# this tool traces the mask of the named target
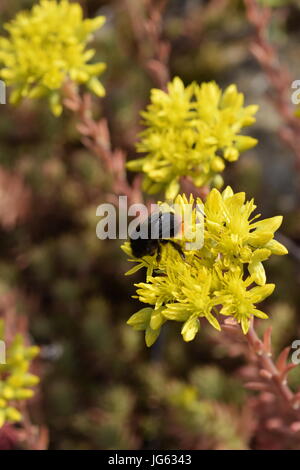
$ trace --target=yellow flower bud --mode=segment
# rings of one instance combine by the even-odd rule
[[[212,161],[212,162],[211,166],[213,171],[218,172],[222,172],[224,170],[225,166],[225,164],[222,158],[218,157],[215,157]]]
[[[180,185],[178,181],[176,180],[172,180],[168,185],[166,189],[165,194],[167,200],[173,200],[177,195],[180,189]]]
[[[31,346],[27,348],[26,352],[26,356],[28,359],[32,359],[37,356],[40,352],[40,348],[37,346]]]
[[[5,420],[6,414],[5,410],[0,410],[0,430],[1,428],[5,423]]]
[[[143,308],[133,315],[131,316],[127,322],[127,324],[133,326],[134,329],[139,330],[144,330],[149,323],[153,309],[151,308]]]
[[[15,391],[14,390],[11,386],[5,385],[2,390],[2,394],[5,399],[9,400],[13,399],[15,395]]]
[[[247,136],[237,136],[236,139],[236,147],[239,152],[242,152],[250,149],[257,145],[258,141],[257,139]]]
[[[150,321],[150,327],[154,330],[156,330],[160,328],[161,327],[165,320],[161,312],[161,309],[156,309],[158,310],[153,310]]]
[[[213,179],[212,183],[214,187],[218,189],[222,188],[222,187],[224,183],[224,181],[221,175],[216,175]]]
[[[265,248],[267,248],[273,253],[271,254],[280,255],[284,255],[288,253],[288,251],[284,245],[273,239],[272,238],[265,246]]]
[[[229,147],[225,149],[224,154],[224,158],[229,161],[232,162],[237,160],[239,156],[239,151],[234,147]]]
[[[184,341],[188,342],[193,340],[198,331],[200,327],[200,323],[198,318],[197,317],[192,315],[184,324],[181,331]]]
[[[266,276],[264,268],[261,262],[251,262],[249,265],[249,272],[252,276],[253,280],[259,285],[261,286],[265,284],[266,282]]]
[[[15,398],[19,400],[32,398],[32,397],[34,394],[33,390],[29,389],[21,388],[23,389],[16,390],[15,394]]]
[[[16,422],[20,421],[22,418],[21,413],[16,409],[12,407],[8,407],[6,410],[6,417],[9,421]]]
[[[146,330],[145,333],[145,340],[147,347],[148,347],[152,346],[158,337],[160,332],[160,329],[157,329],[153,330],[149,325]]]
[[[2,398],[0,398],[0,408],[5,408],[7,403],[7,401]]]

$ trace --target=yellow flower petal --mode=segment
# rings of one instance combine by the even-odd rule
[[[198,331],[200,327],[200,323],[198,318],[194,316],[191,316],[184,324],[181,331],[184,341],[188,342],[193,340]]]

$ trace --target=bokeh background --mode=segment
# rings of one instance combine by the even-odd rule
[[[129,265],[118,241],[100,241],[96,236],[96,207],[105,201],[109,181],[99,162],[81,143],[72,114],[65,112],[59,119],[53,116],[44,102],[25,101],[19,109],[8,105],[0,107],[0,292],[18,294],[17,312],[27,318],[32,341],[41,346],[41,356],[35,367],[41,378],[40,390],[30,406],[33,422],[48,428],[50,449],[221,449],[278,448],[279,444],[265,428],[258,432],[251,406],[255,393],[244,390],[243,383],[247,362],[234,345],[222,340],[209,328],[204,328],[192,343],[183,343],[180,334],[180,325],[168,323],[160,341],[149,350],[145,347],[143,336],[126,325],[126,321],[140,306],[131,296],[134,292],[133,283],[142,279],[138,273],[129,278],[124,276]],[[222,87],[234,82],[245,95],[246,104],[260,104],[256,124],[246,131],[260,140],[257,147],[244,153],[238,162],[227,166],[224,177],[226,183],[254,198],[264,218],[282,213],[284,222],[280,230],[280,241],[287,244],[291,254],[285,257],[274,257],[266,263],[268,280],[276,284],[276,290],[263,307],[272,319],[259,326],[262,332],[272,321],[275,353],[300,338],[299,296],[300,258],[299,170],[295,166],[295,156],[278,135],[281,119],[268,95],[271,91],[269,82],[249,50],[252,30],[246,17],[242,0],[215,1],[213,7],[207,8],[210,2],[198,0],[170,0],[165,11],[162,35],[171,43],[170,74],[179,76],[187,83],[214,80]],[[139,112],[149,102],[149,92],[154,84],[139,63],[134,36],[126,2],[118,1],[85,0],[80,2],[87,16],[106,15],[107,23],[95,36],[96,59],[105,61],[109,67],[101,79],[108,93],[103,100],[95,100],[94,109],[95,117],[107,117],[114,147],[122,147],[133,159],[138,132],[141,128]],[[273,10],[269,39],[277,47],[280,58],[295,79],[300,79],[300,7],[298,1],[272,1]],[[0,28],[20,10],[31,7],[35,2],[31,0],[0,0]],[[292,389],[300,385],[300,366],[289,375]]]

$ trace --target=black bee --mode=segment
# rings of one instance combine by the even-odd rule
[[[157,252],[157,260],[159,261],[161,254],[161,245],[163,244],[170,243],[179,253],[184,260],[185,256],[180,245],[168,238],[173,238],[180,232],[181,226],[181,221],[178,216],[171,212],[155,212],[148,217],[147,219],[137,226],[135,230],[129,236],[132,253],[135,257],[140,258],[147,255],[153,255]]]

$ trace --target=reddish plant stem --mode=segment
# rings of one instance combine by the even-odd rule
[[[273,384],[278,393],[287,405],[293,407],[298,404],[294,402],[295,396],[296,395],[292,392],[287,384],[285,377],[282,377],[282,373],[278,369],[273,361],[271,353],[260,339],[257,334],[252,323],[247,336],[248,345],[255,354],[262,370],[269,372],[268,378]]]
[[[136,1],[130,0],[125,0],[126,8],[128,12],[130,19],[134,36],[135,46],[137,53],[137,58],[140,65],[146,72],[157,87],[166,91],[168,82],[170,81],[169,65],[170,49],[170,43],[162,38],[163,14],[169,0],[140,0]]]
[[[253,319],[248,332],[245,337],[235,319],[227,318],[221,326],[225,333],[223,340],[230,354],[234,356],[243,355],[246,360],[246,364],[240,368],[239,372],[245,380],[245,388],[258,392],[247,401],[256,424],[257,432],[257,438],[264,446],[264,439],[270,439],[270,432],[275,432],[277,436],[281,436],[283,447],[293,441],[297,446],[299,441],[300,415],[300,389],[293,393],[287,382],[287,376],[290,370],[299,366],[288,362],[290,347],[285,348],[275,360],[272,353],[272,343],[271,339],[272,327],[267,328],[263,335],[262,339],[260,339],[253,325]]]
[[[104,117],[97,122],[92,116],[92,96],[88,93],[81,97],[76,86],[73,82],[69,81],[65,83],[63,91],[64,95],[64,106],[74,113],[77,119],[77,129],[81,136],[81,140],[84,146],[93,152],[99,159],[110,180],[111,188],[111,193],[107,196],[112,202],[117,203],[117,196],[124,195],[128,197],[129,204],[138,203],[143,201],[140,185],[140,178],[136,177],[131,186],[127,180],[126,165],[126,153],[121,149],[112,149],[111,139],[107,121]]]

